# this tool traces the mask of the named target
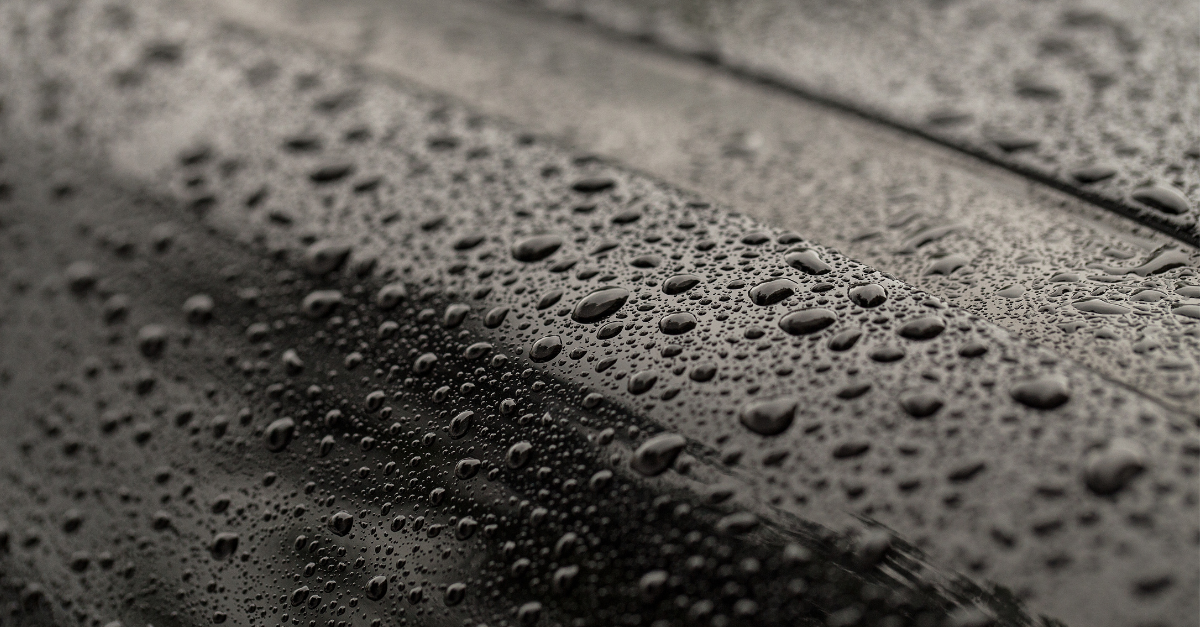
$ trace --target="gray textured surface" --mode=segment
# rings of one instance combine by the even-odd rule
[[[547,623],[679,620],[709,599],[717,614],[745,624],[785,624],[860,607],[874,621],[922,605],[935,623],[951,604],[980,604],[1021,625],[1006,589],[1031,608],[1075,624],[1191,624],[1196,616],[1196,427],[1185,416],[816,243],[795,239],[653,179],[540,142],[455,104],[307,50],[176,14],[90,2],[55,5],[15,2],[1,8],[7,202],[3,206],[5,288],[1,349],[5,512],[4,599],[21,596],[36,618],[38,583],[57,622],[203,623],[270,624],[323,612],[364,626],[374,618],[423,624],[512,623],[516,608],[540,600]],[[578,302],[602,284],[622,286],[631,298],[603,322],[574,322]],[[643,444],[662,431],[686,437],[687,452],[655,478]],[[815,307],[833,312],[835,324],[799,337],[790,312]],[[774,276],[796,282],[779,303],[755,305],[750,288]],[[811,246],[832,269],[813,277],[785,262],[797,246]],[[540,262],[512,251],[536,233],[554,234],[562,243]],[[782,397],[797,403],[791,425],[766,420],[757,402]],[[389,528],[400,511],[448,526],[438,535]],[[182,304],[202,290],[215,300],[211,322],[194,325]],[[209,549],[221,530],[237,531],[242,542],[233,561],[216,561]],[[654,569],[670,570],[672,598],[654,598],[637,579]],[[291,445],[272,453],[269,424],[284,414],[297,422]],[[887,301],[869,308],[851,301],[850,288],[869,281],[887,292]],[[818,558],[812,567],[779,561],[786,541],[809,544]],[[374,303],[381,283],[403,281],[408,296],[387,312]],[[695,316],[696,328],[676,336],[661,332],[663,317],[683,310]],[[694,273],[704,280],[684,294],[664,295],[661,284],[677,273]],[[525,438],[536,448],[529,466],[511,469],[507,446]],[[467,582],[471,603],[446,607],[441,586]],[[310,610],[291,607],[287,598],[302,584],[321,597]],[[498,527],[460,540],[453,535],[464,516]],[[909,323],[934,316],[946,324],[934,337],[918,338]],[[366,581],[382,574],[393,582],[382,600],[365,599]],[[612,493],[583,491],[601,468],[614,473]],[[465,457],[482,460],[481,474],[456,480],[454,471]],[[478,419],[460,440],[452,419],[466,406]],[[552,582],[569,560],[581,568],[574,588]],[[300,534],[318,540],[317,559],[291,548]],[[830,348],[832,336],[855,330],[862,334],[846,351]],[[155,252],[166,233],[159,221],[174,223],[177,248]],[[346,243],[350,262],[324,264],[336,250],[313,245]],[[530,356],[557,336],[564,348],[546,361]],[[508,360],[471,361],[479,341]],[[340,511],[357,525],[337,536],[329,520]],[[615,339],[594,335],[609,319],[625,322]],[[760,531],[737,535],[747,513],[761,521]],[[332,288],[343,300],[330,312],[319,307]],[[510,308],[500,325],[484,324],[496,306]],[[804,579],[811,593],[787,592],[794,576]],[[405,600],[417,585],[428,591],[427,602]],[[708,363],[716,368],[711,381],[692,373]],[[323,418],[330,406],[344,409],[342,422]],[[320,455],[326,435],[337,452]],[[211,506],[223,492],[231,508]]]
[[[672,49],[708,57],[725,66],[792,86],[804,93],[874,116],[1041,178],[1200,245],[1200,6],[1186,0],[1162,1],[1041,2],[972,0],[942,2],[915,0],[888,3],[769,0],[742,2],[717,1],[538,0],[522,4],[543,6],[561,14],[579,16],[632,36],[647,37]],[[1136,190],[1149,185],[1170,185],[1185,203],[1168,211],[1136,201]],[[1095,168],[1105,171],[1108,179],[1092,182],[1084,171]]]
[[[1198,301],[1187,295],[1200,258],[1192,248],[1075,199],[930,143],[729,75],[720,68],[663,56],[646,47],[602,36],[589,27],[468,2],[374,1],[332,4],[299,0],[210,3],[229,19],[274,32],[283,32],[342,52],[366,66],[406,76],[537,131],[569,141],[575,148],[610,157],[724,202],[749,216],[798,232],[966,308],[1179,409],[1200,417],[1200,337],[1190,318],[1173,312]],[[1120,272],[1152,258],[1182,250],[1183,265],[1147,276]],[[1071,303],[1097,297],[1122,306],[1128,313],[1106,315],[1081,311]],[[908,241],[929,227],[954,226],[917,248]]]

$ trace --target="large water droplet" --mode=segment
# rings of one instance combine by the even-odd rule
[[[407,292],[403,283],[397,282],[393,282],[382,287],[379,291],[376,297],[376,303],[379,308],[385,310],[389,310],[394,308],[401,302],[407,298]]]
[[[534,342],[530,349],[529,358],[536,363],[546,362],[551,360],[558,356],[561,351],[563,346],[561,338],[556,335],[552,335],[540,339]]]
[[[854,346],[862,336],[862,331],[856,328],[852,328],[839,332],[830,339],[828,346],[831,350],[838,351],[843,351],[848,350]]]
[[[670,433],[664,433],[653,437],[641,444],[635,451],[630,461],[630,466],[638,472],[646,476],[655,476],[663,473],[671,466],[686,444],[686,440],[681,435]]]
[[[925,418],[931,416],[939,411],[943,406],[942,400],[937,396],[929,392],[919,391],[910,393],[903,395],[900,399],[900,405],[909,415],[915,418]]]
[[[931,339],[938,336],[945,330],[946,326],[945,321],[938,316],[930,315],[916,318],[902,325],[897,331],[899,335],[907,339],[921,341]]]
[[[618,287],[605,287],[592,292],[579,301],[572,313],[572,317],[576,322],[585,323],[595,322],[613,314],[623,306],[630,296],[628,290]]]
[[[824,329],[836,322],[837,316],[832,310],[821,308],[811,308],[791,312],[781,318],[779,324],[780,328],[791,335],[803,335],[815,333]]]
[[[1085,481],[1088,488],[1093,492],[1100,495],[1110,495],[1118,492],[1146,468],[1146,455],[1144,449],[1136,442],[1124,439],[1113,440],[1105,449],[1093,453],[1088,460],[1085,469]]]
[[[503,322],[509,312],[509,308],[500,306],[493,308],[486,313],[484,319],[484,326],[489,329],[499,327]]]
[[[1036,409],[1047,410],[1056,408],[1066,403],[1070,398],[1069,391],[1064,381],[1056,377],[1045,376],[1024,381],[1015,385],[1010,392],[1013,399],[1025,405]]]
[[[662,290],[665,294],[672,295],[678,295],[686,292],[702,282],[701,278],[695,275],[687,274],[682,274],[670,277],[662,284]]]
[[[276,420],[269,424],[265,430],[264,434],[267,450],[274,452],[278,452],[282,451],[289,445],[293,435],[295,427],[294,421],[290,418],[284,417]]]
[[[353,515],[345,511],[340,511],[330,516],[328,525],[332,532],[339,536],[344,536],[350,533],[353,528],[353,523],[354,519]]]
[[[794,268],[801,270],[811,275],[819,275],[829,273],[833,268],[823,261],[815,250],[807,249],[806,250],[794,251],[786,254],[784,259],[786,263]]]
[[[515,469],[519,469],[527,464],[532,454],[532,445],[526,441],[521,441],[512,445],[508,450],[506,454],[506,462],[509,467]]]
[[[799,287],[794,281],[784,278],[780,278],[761,283],[750,289],[749,296],[754,304],[760,306],[769,306],[780,302],[795,294]]]
[[[1135,190],[1129,196],[1134,200],[1159,211],[1170,214],[1179,215],[1188,213],[1191,209],[1191,205],[1184,193],[1172,186],[1164,185],[1154,185]]]
[[[386,576],[382,575],[378,575],[370,579],[367,583],[365,593],[368,599],[375,600],[380,600],[386,595],[388,586],[388,581]]]
[[[857,305],[862,307],[869,308],[879,306],[887,300],[887,291],[881,286],[874,283],[868,283],[855,286],[849,289],[848,294],[851,301]]]
[[[542,260],[550,256],[562,246],[563,241],[558,235],[539,235],[524,239],[514,245],[511,252],[515,259],[522,262],[534,262]]]
[[[630,376],[628,380],[627,388],[630,393],[637,395],[644,393],[650,390],[657,381],[657,375],[649,371],[640,371]]]
[[[662,317],[659,322],[659,327],[662,332],[669,335],[677,335],[685,333],[695,328],[697,324],[697,320],[695,316],[688,312],[676,312]]]
[[[219,561],[226,559],[236,551],[239,541],[239,537],[237,533],[229,532],[221,532],[216,535],[210,547],[210,553],[213,559]]]
[[[1092,298],[1073,302],[1072,306],[1077,309],[1085,312],[1106,315],[1120,315],[1130,313],[1131,309],[1096,298]]]
[[[759,434],[768,436],[782,433],[792,424],[797,406],[797,400],[790,397],[748,403],[740,412],[740,421],[749,429]]]

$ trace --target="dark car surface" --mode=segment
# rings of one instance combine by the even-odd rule
[[[8,0],[0,15],[0,625],[528,626],[1193,626],[1200,620],[1200,257],[1197,225],[1200,149],[1196,6],[1062,3],[572,2],[217,0]]]

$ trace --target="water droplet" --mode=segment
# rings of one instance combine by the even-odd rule
[[[350,533],[353,528],[353,515],[345,511],[340,511],[330,516],[328,525],[332,532],[339,536],[344,536]]]
[[[1092,298],[1073,302],[1072,306],[1077,309],[1085,312],[1106,315],[1120,315],[1130,313],[1131,309],[1096,298]]]
[[[433,353],[425,353],[415,358],[413,365],[413,373],[417,375],[422,375],[430,373],[438,361],[437,355]],[[382,399],[380,399],[379,403],[382,403]]]
[[[572,184],[572,189],[577,192],[585,194],[594,194],[610,190],[616,186],[616,182],[610,178],[599,177],[595,178],[587,178],[579,180]]]
[[[641,255],[630,260],[630,264],[632,267],[646,269],[656,267],[661,264],[661,258],[656,255]]]
[[[1166,293],[1153,289],[1143,289],[1130,296],[1129,300],[1136,302],[1157,302],[1166,297]]]
[[[1147,464],[1146,454],[1143,448],[1135,441],[1124,439],[1117,439],[1110,442],[1104,449],[1093,452],[1088,459],[1085,470],[1085,481],[1088,488],[1097,495],[1115,494],[1121,490],[1135,477],[1143,472]]]
[[[620,309],[628,299],[631,294],[626,289],[618,287],[603,287],[589,294],[579,301],[572,313],[572,317],[576,322],[585,323],[595,322],[607,317]]]
[[[234,553],[237,549],[239,538],[238,533],[228,532],[221,532],[216,535],[210,547],[210,553],[213,559],[219,561],[226,559]]]
[[[911,416],[915,418],[925,418],[931,416],[939,411],[943,406],[942,400],[937,396],[929,392],[919,391],[906,394],[901,397],[900,402],[901,407]]]
[[[665,294],[672,295],[678,295],[686,292],[702,282],[701,278],[695,275],[687,274],[682,274],[670,277],[662,284],[662,290]]]
[[[550,256],[562,246],[563,240],[555,235],[539,235],[524,239],[514,245],[511,252],[514,258],[519,261],[528,263],[543,260]]]
[[[330,273],[342,267],[351,252],[351,248],[349,245],[326,241],[312,244],[305,251],[302,262],[305,270],[310,274],[316,276],[322,276]]]
[[[1071,176],[1078,182],[1086,185],[1096,183],[1111,178],[1117,174],[1117,170],[1110,167],[1098,165],[1079,168],[1071,172]]]
[[[845,400],[849,400],[860,397],[871,389],[872,385],[864,382],[848,385],[837,392],[836,396],[841,399]]]
[[[861,307],[869,308],[878,306],[884,303],[887,299],[887,291],[881,286],[874,283],[868,283],[851,287],[848,292],[848,296],[852,302]]]
[[[561,351],[563,346],[560,336],[552,335],[540,339],[534,342],[530,349],[529,356],[530,360],[536,363],[546,362],[554,359]]]
[[[267,449],[272,452],[279,452],[284,450],[290,443],[294,433],[295,427],[294,421],[290,418],[284,417],[276,420],[269,424],[265,430],[264,435]]]
[[[715,527],[718,532],[725,535],[743,535],[753,530],[759,526],[760,522],[757,516],[749,512],[736,512],[722,517],[717,523]]]
[[[805,335],[815,333],[824,329],[836,322],[837,316],[833,311],[822,308],[810,308],[791,312],[782,317],[779,322],[780,328],[791,335]]]
[[[929,315],[916,318],[902,325],[897,331],[900,336],[910,340],[921,341],[928,340],[936,337],[942,333],[946,327],[945,321],[941,318],[933,315]]]
[[[1200,305],[1188,304],[1177,306],[1171,309],[1173,314],[1188,317],[1194,319],[1200,320]]]
[[[998,291],[997,295],[1005,298],[1014,299],[1020,297],[1026,292],[1026,288],[1022,285],[1018,284],[1012,284]]]
[[[533,446],[527,441],[522,441],[514,444],[509,448],[506,454],[506,462],[509,467],[513,469],[518,469],[524,467],[531,458]]]
[[[209,296],[205,294],[197,294],[190,297],[184,302],[183,309],[185,316],[189,323],[198,325],[206,323],[211,319],[215,305],[213,299]]]
[[[775,399],[753,402],[744,406],[740,413],[740,420],[744,426],[758,434],[767,436],[776,435],[786,430],[793,422],[797,405],[797,400],[789,396]]]
[[[615,214],[612,218],[612,223],[620,225],[630,224],[640,219],[642,214],[638,209],[628,209]]]
[[[658,377],[655,373],[648,371],[641,371],[635,373],[629,377],[627,385],[628,391],[635,395],[643,394],[651,389],[657,381]]]
[[[448,306],[445,311],[443,321],[443,326],[448,329],[455,328],[461,325],[470,311],[470,306],[460,303],[455,303]]]
[[[517,614],[518,621],[521,625],[528,626],[536,625],[541,616],[543,607],[541,603],[534,601],[523,603],[518,609]]]
[[[382,575],[378,575],[369,580],[366,587],[365,594],[369,600],[380,600],[386,595],[388,587],[388,580],[386,576]]]
[[[794,281],[784,278],[780,278],[761,283],[750,289],[749,296],[754,304],[760,306],[768,306],[776,304],[795,294],[799,287]]]
[[[88,261],[78,261],[70,264],[64,272],[67,284],[70,290],[78,294],[83,294],[91,290],[97,283],[99,276],[99,272],[96,266],[92,263]]]
[[[558,302],[562,297],[564,293],[563,289],[559,288],[550,291],[546,293],[540,298],[536,304],[536,309],[541,310],[549,308]]]
[[[463,437],[470,428],[473,422],[474,412],[468,410],[458,413],[451,421],[449,427],[450,436],[455,439]]]
[[[446,606],[455,606],[461,604],[465,599],[467,587],[465,583],[454,583],[447,586],[444,598],[444,602]]]
[[[313,319],[328,317],[342,301],[342,295],[340,291],[332,290],[318,290],[310,293],[302,300],[301,310],[308,316]]]
[[[503,322],[509,312],[509,308],[505,307],[496,307],[486,312],[484,319],[484,326],[490,329],[499,327]]]
[[[343,164],[331,164],[320,167],[309,174],[309,178],[313,183],[322,184],[332,183],[340,180],[350,175],[355,169],[352,164],[345,163]]]
[[[666,585],[669,579],[669,573],[663,570],[653,570],[644,574],[639,581],[639,588],[642,598],[647,601],[653,601],[659,598],[666,589]]]
[[[455,476],[460,480],[468,480],[476,475],[481,464],[480,460],[472,458],[466,458],[459,461],[456,465],[454,471]]]
[[[686,444],[686,440],[681,435],[670,433],[664,433],[653,437],[642,443],[635,451],[630,461],[630,466],[639,473],[646,476],[656,476],[666,471],[673,463]]]
[[[716,365],[708,363],[702,363],[693,367],[689,374],[690,379],[697,382],[706,382],[712,380],[716,374],[717,370]]]
[[[970,262],[970,258],[964,255],[955,253],[940,258],[930,265],[925,274],[934,275],[949,275]]]
[[[486,235],[482,234],[469,234],[461,237],[454,242],[453,247],[455,250],[462,251],[473,249],[486,239]]]
[[[1056,408],[1064,404],[1071,398],[1065,382],[1057,377],[1043,376],[1018,383],[1012,388],[1010,393],[1013,399],[1025,405],[1036,409],[1047,410]]]
[[[787,253],[784,258],[785,262],[792,267],[798,269],[811,275],[820,275],[828,273],[832,271],[832,267],[823,261],[815,250],[806,249],[805,250],[795,251]]]
[[[870,442],[860,441],[851,441],[838,444],[832,452],[832,456],[836,459],[847,459],[861,456],[870,450],[871,446]]]
[[[958,352],[960,356],[968,358],[974,358],[982,356],[988,352],[988,346],[978,341],[973,341],[963,345]]]
[[[685,333],[695,328],[697,324],[697,320],[695,316],[688,312],[677,312],[663,316],[659,322],[659,330],[665,334],[672,335],[677,335]]]
[[[1097,267],[1112,275],[1130,274],[1130,273],[1145,277],[1164,272],[1168,270],[1187,265],[1189,261],[1189,255],[1185,251],[1175,248],[1166,248],[1156,252],[1149,260],[1138,266],[1130,268],[1123,268],[1098,264],[1089,267]]]
[[[382,287],[379,291],[376,297],[376,303],[379,308],[385,310],[391,310],[407,298],[407,292],[403,283],[397,282],[393,282]]]
[[[1159,211],[1170,214],[1177,215],[1185,214],[1191,211],[1191,205],[1184,193],[1172,186],[1160,184],[1137,189],[1130,194],[1131,198],[1136,201]]]
[[[552,577],[552,587],[555,592],[561,594],[571,590],[574,586],[580,570],[578,566],[572,565],[559,567],[554,573]]]
[[[163,326],[155,324],[150,324],[139,329],[137,336],[137,343],[139,350],[145,357],[153,359],[161,356],[166,348],[168,335],[166,330]]]
[[[988,134],[988,139],[995,145],[1003,151],[1009,153],[1036,149],[1041,143],[1040,139],[1032,136],[1004,130],[994,130]]]
[[[608,339],[620,334],[624,327],[624,324],[620,322],[613,322],[600,327],[597,331],[596,335],[598,339]]]
[[[468,346],[463,353],[463,357],[468,360],[477,360],[487,355],[493,349],[493,345],[487,342],[477,342]]]
[[[848,350],[854,346],[862,336],[862,330],[855,328],[851,328],[838,333],[831,338],[828,344],[829,348],[834,351],[843,351]]]

